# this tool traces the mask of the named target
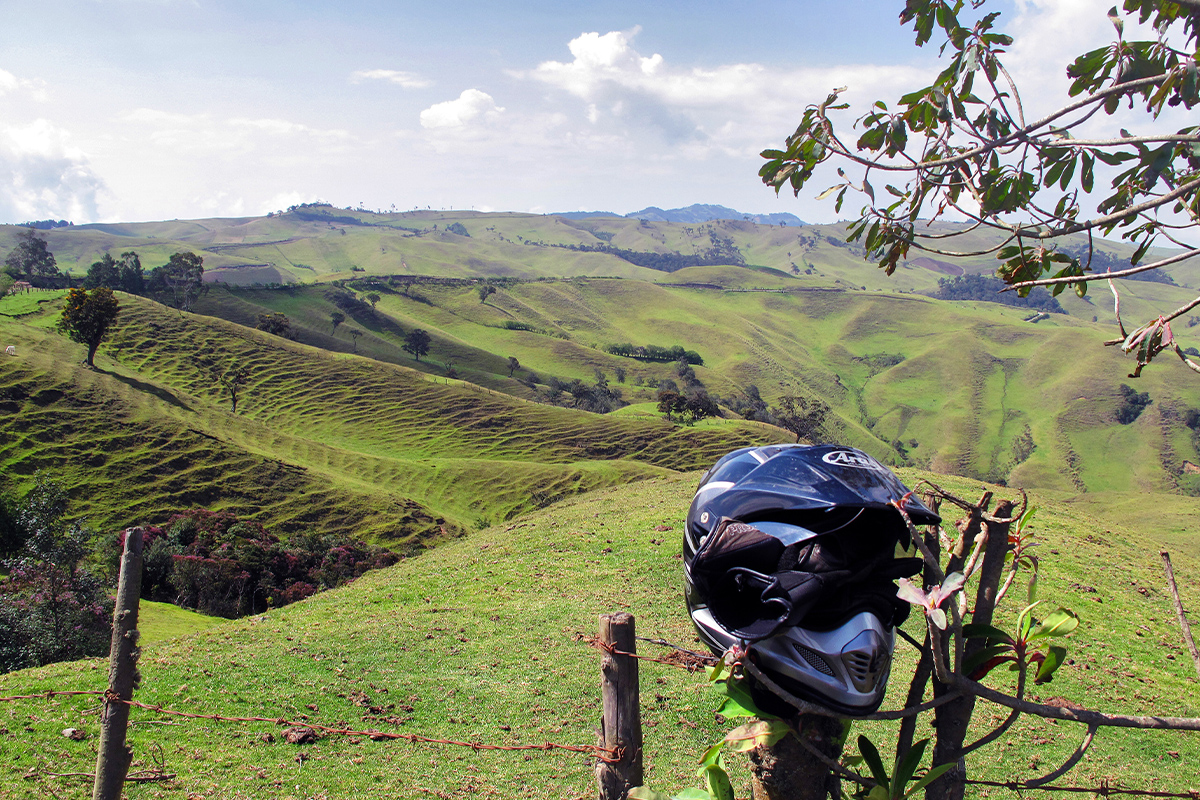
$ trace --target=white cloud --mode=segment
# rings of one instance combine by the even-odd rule
[[[42,118],[27,125],[0,127],[0,219],[16,221],[50,218],[87,222],[97,218],[97,195],[104,190],[104,183],[91,168],[87,155],[69,143],[69,133]]]
[[[848,99],[893,95],[916,87],[927,75],[913,67],[865,64],[783,69],[753,62],[689,68],[673,66],[659,53],[644,57],[631,44],[639,29],[628,32],[584,33],[569,42],[572,62],[545,61],[530,71],[509,73],[515,78],[540,83],[563,91],[582,101],[578,112],[594,128],[648,144],[645,133],[651,131],[678,150],[672,154],[691,159],[714,155],[749,156],[790,132],[808,104],[821,101],[832,88],[849,85]]]
[[[384,69],[373,69],[371,70],[361,70],[353,72],[350,79],[352,83],[359,83],[365,80],[382,80],[394,83],[408,89],[417,89],[429,87],[433,82],[415,73]]]
[[[482,117],[486,121],[496,119],[505,109],[497,106],[493,98],[485,92],[471,88],[463,91],[457,99],[434,104],[420,113],[420,121],[422,126],[428,129],[445,128],[461,128]]]
[[[291,191],[278,193],[260,205],[257,214],[262,215],[271,212],[285,210],[292,206],[307,203],[316,202],[320,199],[317,195],[293,190]]]
[[[0,96],[19,91],[24,91],[37,102],[44,102],[48,99],[44,81],[37,79],[28,79],[20,78],[8,71],[0,69]]]

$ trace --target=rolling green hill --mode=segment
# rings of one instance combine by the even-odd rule
[[[729,422],[684,430],[657,420],[611,418],[533,403],[462,382],[439,382],[410,369],[350,355],[330,353],[210,317],[181,314],[147,300],[123,295],[120,325],[94,371],[80,365],[78,347],[52,330],[54,305],[47,292],[47,313],[3,317],[6,304],[23,298],[0,300],[0,339],[17,347],[18,356],[0,360],[0,464],[7,479],[25,486],[37,469],[46,469],[63,481],[94,524],[109,528],[164,520],[171,511],[194,506],[229,509],[285,533],[308,528],[354,534],[398,546],[452,535],[582,491],[705,466],[723,452],[746,443],[782,440],[783,432],[753,423]],[[251,368],[251,380],[236,415],[231,414],[213,372],[236,361]]]
[[[590,381],[597,370],[612,378],[618,366],[626,369],[625,400],[638,403],[652,402],[658,381],[673,377],[673,365],[612,356],[603,347],[615,343],[678,345],[700,352],[705,362],[694,370],[710,391],[729,398],[754,385],[769,402],[789,393],[818,395],[837,412],[824,436],[859,446],[892,463],[914,463],[942,472],[1061,490],[1194,490],[1183,462],[1198,462],[1195,437],[1182,423],[1188,409],[1200,406],[1200,388],[1170,363],[1151,369],[1135,384],[1154,401],[1134,423],[1122,426],[1116,417],[1128,365],[1119,352],[1098,346],[1101,326],[1058,313],[1034,325],[1024,321],[1028,311],[984,302],[945,302],[905,293],[848,292],[815,285],[756,291],[737,287],[757,280],[757,272],[737,267],[696,267],[673,274],[702,278],[719,270],[726,287],[703,280],[653,284],[630,279],[578,279],[510,283],[480,304],[474,283],[420,283],[406,295],[377,280],[350,282],[342,292],[382,294],[378,305],[347,320],[367,332],[354,344],[343,328],[333,337],[328,314],[337,309],[328,286],[265,289],[216,287],[201,301],[200,310],[249,325],[268,310],[287,314],[299,328],[301,340],[322,347],[350,350],[443,375],[448,362],[462,378],[520,397],[534,396],[518,379],[533,371],[543,383],[549,376]],[[420,364],[399,349],[404,331],[419,327],[433,334],[431,353]],[[506,357],[516,356],[523,368],[510,379]]]

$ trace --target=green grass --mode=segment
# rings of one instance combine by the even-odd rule
[[[195,506],[227,510],[256,519],[278,534],[313,529],[361,536],[404,550],[450,537],[577,493],[703,466],[729,449],[749,443],[781,440],[783,432],[744,422],[706,429],[680,429],[658,420],[610,418],[528,402],[475,385],[436,382],[413,370],[350,355],[333,354],[209,317],[180,314],[143,299],[123,296],[120,323],[91,371],[79,365],[81,349],[52,330],[53,314],[10,320],[0,316],[0,336],[16,344],[20,357],[0,359],[0,463],[11,486],[26,489],[38,469],[48,470],[71,491],[76,511],[100,530],[164,522],[172,512]],[[235,416],[213,373],[236,360],[250,368],[251,378]]]
[[[698,476],[694,473],[594,492],[456,541],[304,602],[144,648],[138,700],[180,710],[236,716],[275,716],[491,744],[534,743],[591,744],[599,716],[598,655],[575,635],[595,633],[597,615],[619,609],[636,614],[639,634],[694,644],[679,593],[681,520]],[[184,721],[179,726],[135,725],[130,729],[136,767],[148,765],[160,746],[173,783],[130,786],[129,797],[422,797],[441,792],[454,796],[588,797],[594,793],[591,762],[563,752],[476,752],[451,746],[330,737],[304,747],[286,744],[272,725]],[[1199,714],[1194,677],[1165,591],[1152,531],[1141,529],[1147,547],[1130,532],[1036,492],[1042,563],[1041,595],[1049,605],[1065,604],[1079,612],[1084,625],[1069,641],[1071,661],[1050,684],[1032,689],[1036,698],[1064,697],[1095,708],[1132,713]],[[0,795],[85,797],[91,787],[82,782],[25,775],[32,771],[87,772],[94,761],[97,704],[88,697],[0,705],[0,727],[22,733],[0,737]],[[697,783],[694,765],[702,749],[729,728],[712,718],[718,700],[700,676],[645,662],[640,666],[648,784],[674,792]],[[1194,734],[1105,730],[1067,783],[1092,786],[1106,779],[1130,787],[1177,791],[1193,788],[1200,741]],[[1005,740],[970,759],[972,777],[1006,780],[1047,771],[1070,754],[1083,732],[1079,726],[1022,718]],[[0,695],[102,687],[106,678],[101,658],[0,675]],[[1185,602],[1200,601],[1197,554],[1177,555]],[[900,649],[886,706],[901,696],[911,656]],[[969,739],[1002,714],[981,702]],[[730,757],[740,796],[748,793],[745,759]],[[887,752],[888,726],[856,724]],[[979,483],[938,478],[948,489],[974,497]],[[64,726],[81,727],[94,738],[73,743],[58,734]],[[1010,625],[1021,603],[1015,596],[1002,607],[999,624]],[[135,723],[164,720],[151,712],[134,711]],[[354,703],[364,695],[378,714]],[[922,473],[904,472],[910,486]]]
[[[614,379],[616,367],[626,368],[625,399],[643,410],[653,403],[656,384],[674,376],[674,366],[616,357],[602,351],[611,342],[678,345],[699,351],[706,363],[695,370],[712,392],[731,397],[753,383],[769,402],[786,393],[816,394],[831,404],[837,416],[825,435],[863,448],[892,463],[904,463],[893,442],[900,442],[912,463],[944,472],[1055,489],[1111,490],[1130,486],[1157,491],[1178,489],[1183,460],[1200,460],[1192,439],[1179,433],[1185,410],[1200,406],[1200,394],[1172,363],[1150,369],[1137,383],[1155,402],[1133,426],[1120,426],[1114,415],[1129,364],[1117,350],[1099,347],[1100,326],[1058,314],[1037,326],[1023,322],[1023,311],[986,303],[943,302],[913,295],[830,291],[755,292],[654,285],[632,280],[575,279],[521,283],[501,289],[482,305],[472,285],[420,285],[420,301],[384,290],[376,318],[353,321],[369,333],[359,341],[360,352],[383,361],[411,365],[436,376],[451,362],[461,377],[494,390],[528,398],[532,393],[515,379],[529,373],[590,381],[597,370]],[[282,290],[213,290],[205,301],[204,311],[244,323],[269,310],[286,312],[301,327],[301,340],[319,346],[349,349],[349,341],[331,340],[325,287]],[[420,365],[400,350],[401,332],[418,326],[430,332],[435,343]],[[1013,459],[1013,444],[1028,425],[1037,448],[1024,463]],[[725,267],[724,274],[745,281],[752,271]],[[507,356],[517,357],[523,368],[508,377]],[[534,331],[504,329],[506,320],[528,326]]]
[[[184,609],[169,603],[141,600],[139,608],[138,630],[140,634],[139,643],[143,646],[155,644],[207,630],[228,621],[219,617],[208,616]]]

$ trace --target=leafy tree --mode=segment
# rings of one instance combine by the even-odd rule
[[[336,328],[345,321],[346,317],[341,311],[335,311],[330,313],[330,318],[332,325],[332,335],[336,336]]]
[[[368,301],[374,310],[376,304],[381,300],[381,296],[377,293],[373,292],[366,295]]]
[[[121,254],[120,262],[117,262],[119,274],[119,282],[117,288],[131,294],[142,294],[145,290],[145,275],[138,254],[133,251],[127,251]]]
[[[48,250],[47,241],[36,234],[35,229],[31,227],[24,227],[17,234],[17,244],[9,253],[5,262],[6,269],[12,274],[25,276],[30,279],[54,277],[58,274],[56,259]]]
[[[497,290],[495,286],[489,283],[486,283],[479,286],[477,290],[481,304],[486,302],[487,298],[492,294],[496,293]]]
[[[454,222],[447,226],[445,231],[469,238],[470,235],[466,227],[460,222]]]
[[[4,563],[9,577],[0,583],[0,672],[107,653],[110,636],[112,605],[103,582],[84,565],[90,550],[91,533],[80,526],[66,522],[67,494],[60,485],[39,474],[34,487],[21,502],[16,519],[25,542],[17,557]]]
[[[163,296],[172,307],[185,311],[190,311],[192,305],[199,297],[204,288],[203,283],[203,258],[191,252],[177,252],[171,256],[167,264],[151,270],[148,289],[152,293]]]
[[[664,415],[668,421],[674,421],[674,417],[683,413],[686,403],[686,399],[676,391],[668,389],[660,389],[657,394],[657,410]]]
[[[781,397],[777,408],[771,409],[771,413],[779,425],[797,436],[797,443],[803,438],[810,440],[821,433],[826,417],[831,409],[824,401],[816,397],[786,395]]]
[[[1119,388],[1121,395],[1121,401],[1118,407],[1116,415],[1119,423],[1124,424],[1130,424],[1138,418],[1144,409],[1152,403],[1148,392],[1138,392],[1127,384],[1121,384]]]
[[[100,260],[92,263],[85,276],[83,282],[85,288],[92,289],[103,287],[115,289],[120,287],[120,270],[117,262],[110,253],[105,253]]]
[[[103,287],[124,291],[131,294],[142,294],[145,289],[145,279],[138,254],[133,251],[122,252],[120,261],[113,258],[111,254],[106,253],[90,266],[83,280],[84,287],[88,289]]]
[[[508,376],[511,378],[516,370],[520,368],[520,361],[515,357],[509,356],[507,360],[508,372]]]
[[[88,366],[94,366],[94,356],[110,327],[119,315],[119,304],[110,288],[100,287],[89,292],[83,289],[71,289],[66,297],[57,327],[72,340],[87,345],[86,361]]]
[[[985,3],[912,0],[905,7],[900,22],[913,25],[918,47],[930,42],[937,30],[948,63],[929,85],[906,94],[893,104],[877,101],[855,123],[862,132],[855,141],[844,137],[833,113],[847,108],[836,89],[821,104],[809,107],[782,149],[764,150],[760,178],[778,192],[786,185],[798,194],[825,161],[836,163],[843,178],[819,196],[836,195],[835,208],[839,211],[849,191],[862,196],[866,203],[849,229],[851,241],[862,240],[868,257],[890,274],[912,250],[955,257],[968,254],[954,248],[954,237],[980,228],[1000,233],[1002,242],[977,254],[996,253],[999,277],[1024,296],[1035,286],[1050,286],[1055,296],[1069,285],[1082,297],[1090,280],[1120,278],[1166,266],[1200,253],[1177,233],[1200,223],[1200,127],[1189,126],[1176,131],[1114,131],[1108,136],[1078,138],[1079,126],[1113,115],[1124,103],[1143,112],[1142,122],[1150,126],[1168,108],[1192,109],[1200,100],[1196,66],[1200,21],[1195,1],[1124,0],[1123,12],[1109,10],[1116,41],[1078,56],[1067,66],[1072,102],[1036,120],[1026,118],[1021,93],[999,60],[1013,39],[993,29],[1000,13],[979,10]],[[1156,354],[1172,349],[1194,372],[1200,368],[1176,342],[1169,323],[1190,308],[1185,306],[1128,332],[1118,318],[1119,337],[1109,342],[1136,356],[1135,378]],[[1129,269],[1097,273],[1091,242],[1118,231],[1136,247]],[[1157,40],[1132,42],[1123,36],[1126,18],[1152,22]],[[1151,246],[1163,240],[1186,248],[1184,253],[1149,263],[1141,263]],[[926,223],[946,215],[970,222],[956,234]],[[1089,244],[1082,254],[1059,245],[1060,238],[1085,233]],[[1097,172],[1107,168],[1113,179],[1095,197]],[[878,194],[870,179],[883,175],[888,182]]]
[[[364,333],[362,330],[355,327],[351,327],[347,329],[349,334],[352,338],[354,343],[354,352],[357,353],[357,341]]]
[[[26,537],[25,533],[18,523],[19,506],[16,501],[5,492],[0,492],[0,558],[5,558],[14,554],[23,546]]]
[[[258,320],[257,329],[288,339],[294,339],[295,335],[291,328],[289,319],[286,315],[276,312],[273,312],[259,315]]]
[[[230,366],[218,375],[218,381],[231,402],[231,413],[236,414],[238,401],[243,389],[246,385],[250,376],[250,368],[235,361]]]
[[[412,354],[415,360],[420,361],[420,357],[428,353],[430,348],[431,338],[429,334],[422,329],[413,329],[406,336],[402,349]]]

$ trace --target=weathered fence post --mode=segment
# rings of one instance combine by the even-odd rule
[[[599,616],[599,638],[602,650],[601,660],[602,680],[602,723],[599,735],[599,747],[619,753],[619,758],[613,762],[600,761],[596,768],[599,800],[623,800],[630,789],[643,784],[643,745],[640,716],[639,682],[637,660],[631,654],[636,652],[635,627],[634,617],[625,611]]]
[[[132,752],[126,745],[126,733],[130,707],[123,700],[130,700],[138,677],[136,662],[138,656],[137,641],[137,626],[143,556],[143,530],[139,527],[126,530],[124,552],[121,564],[110,651],[109,684],[101,716],[101,730],[92,800],[119,800],[132,757]]]
[[[1168,551],[1159,551],[1164,563],[1164,568],[1170,589],[1175,603],[1177,615],[1180,623],[1184,639],[1190,651],[1198,676],[1200,676],[1200,653],[1197,649],[1185,611],[1177,587]]]

